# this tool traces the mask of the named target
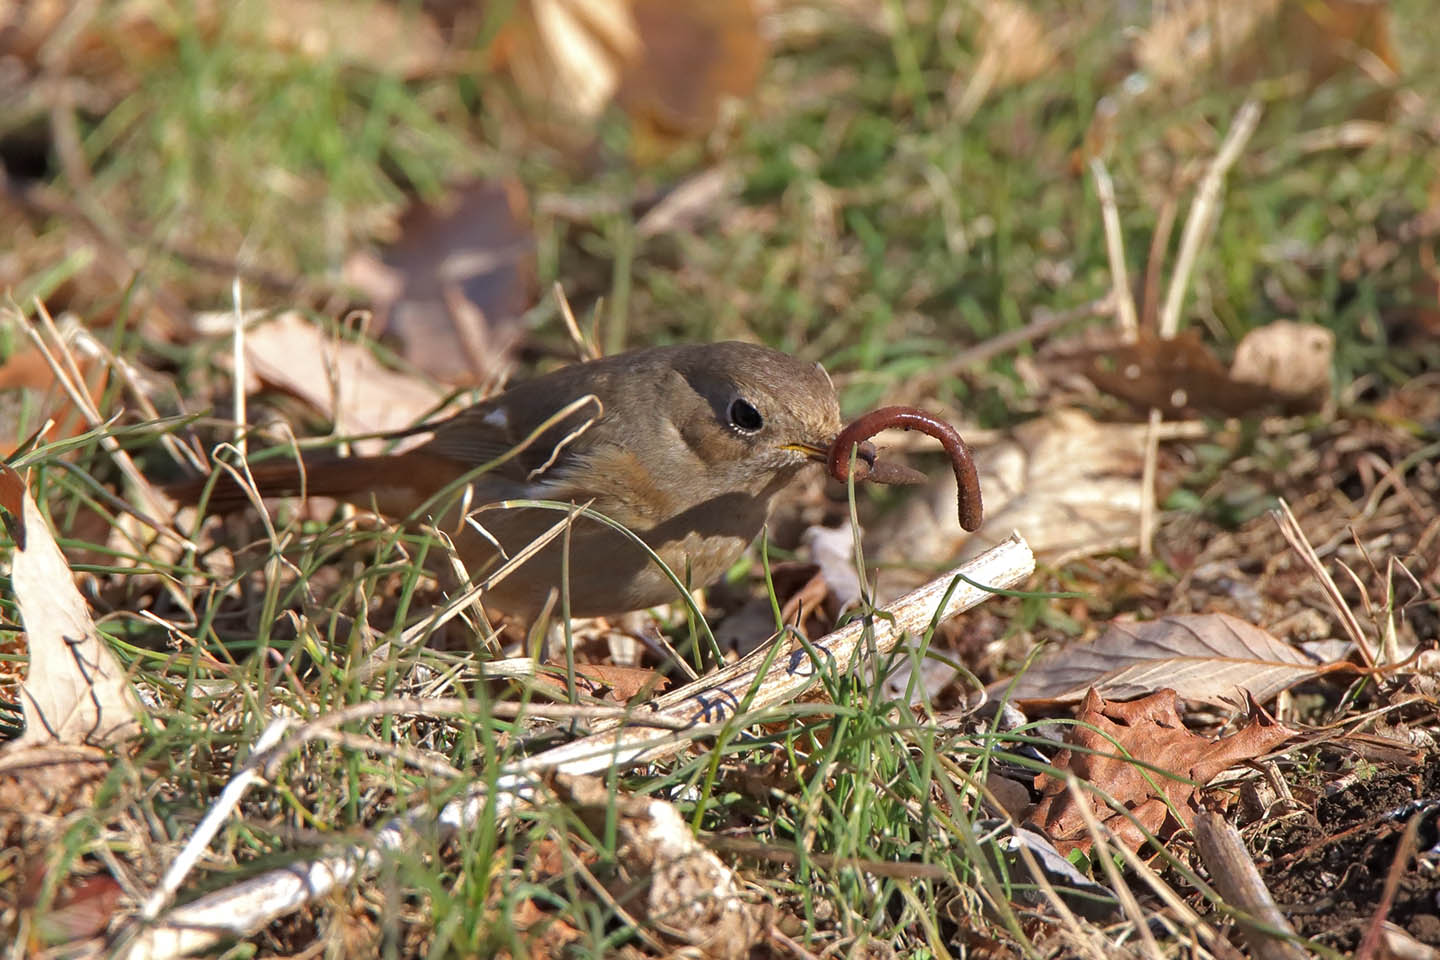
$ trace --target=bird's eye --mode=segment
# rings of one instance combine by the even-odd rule
[[[731,402],[728,414],[731,426],[742,433],[747,434],[753,434],[759,431],[764,425],[764,419],[758,410],[746,400],[738,397]]]

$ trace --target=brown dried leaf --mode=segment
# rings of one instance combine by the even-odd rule
[[[522,335],[521,315],[536,303],[537,291],[534,238],[529,225],[528,197],[516,181],[480,181],[457,189],[440,205],[415,204],[400,218],[398,240],[385,251],[383,264],[366,254],[353,256],[346,266],[346,278],[369,293],[378,319],[375,332],[397,340],[401,355],[419,369],[450,384],[469,385],[490,382],[507,370],[512,350]]]
[[[32,430],[47,417],[56,419],[56,426],[48,436],[52,440],[76,436],[90,429],[90,424],[56,380],[53,370],[39,350],[31,345],[17,351],[0,366],[0,437],[15,445],[22,440],[17,416],[25,403],[24,394],[29,394],[32,402],[28,426]],[[84,379],[83,387],[97,407],[101,404],[108,380],[108,368],[101,366],[97,374],[93,357],[84,351],[74,351],[74,358]]]
[[[1165,688],[1145,698],[1127,703],[1106,701],[1095,691],[1088,692],[1066,741],[1070,746],[1058,753],[1053,765],[1100,790],[1140,822],[1140,827],[1092,793],[1084,794],[1098,819],[1110,827],[1120,841],[1137,850],[1144,843],[1146,831],[1163,839],[1180,826],[1189,827],[1197,810],[1195,792],[1235,763],[1266,754],[1296,733],[1263,714],[1235,734],[1213,742],[1189,732],[1176,711],[1177,693]],[[1026,822],[1046,831],[1062,854],[1077,848],[1088,850],[1092,843],[1081,812],[1068,790],[1065,777],[1043,773],[1036,776],[1034,786],[1042,795]]]
[[[1334,332],[1319,325],[1285,321],[1277,321],[1254,329],[1245,335],[1237,346],[1229,374],[1234,381],[1259,385],[1309,406],[1319,407],[1329,397],[1333,379]]]
[[[9,514],[6,525],[14,546],[11,574],[12,585],[29,646],[29,669],[21,691],[27,731],[5,748],[15,750],[39,744],[108,744],[127,737],[136,731],[135,717],[141,707],[123,671],[96,628],[67,563],[20,475],[8,466],[0,465],[0,504]]]
[[[309,402],[334,422],[336,431],[343,434],[366,433],[401,429],[414,424],[441,401],[443,394],[435,384],[383,367],[368,348],[353,342],[339,340],[294,310],[280,315],[246,331],[245,344],[247,368],[261,380],[292,393]]]
[[[1185,418],[1207,414],[1241,416],[1263,408],[1277,407],[1287,411],[1303,411],[1317,407],[1310,393],[1296,395],[1264,383],[1238,379],[1223,366],[1195,329],[1188,329],[1167,340],[1147,333],[1132,343],[1115,343],[1054,357],[1058,365],[1083,374],[1100,390],[1143,409],[1157,408],[1169,418]]]
[[[575,664],[576,687],[581,693],[625,703],[643,692],[648,695],[665,690],[669,685],[669,679],[660,675],[654,669],[604,664]],[[563,691],[567,691],[567,683],[564,677],[541,673],[535,676],[536,681]]]
[[[1327,671],[1350,669],[1350,664],[1318,662],[1260,628],[1223,613],[1175,615],[1141,623],[1115,622],[1095,641],[1068,646],[1042,657],[1015,680],[998,681],[989,687],[991,696],[1005,696],[1029,706],[1080,701],[1092,688],[1107,698],[1127,699],[1150,694],[1162,688],[1173,688],[1181,698],[1233,708],[1248,694],[1260,703],[1293,685]]]
[[[741,884],[731,869],[696,839],[689,825],[673,805],[660,799],[614,795],[602,778],[561,775],[556,778],[557,794],[580,816],[597,829],[613,819],[619,835],[617,857],[630,876],[617,878],[616,891],[638,919],[654,928],[671,941],[698,949],[699,955],[723,960],[745,958],[764,935],[762,912],[745,898]]]
[[[947,564],[954,559],[974,556],[1019,530],[1037,556],[1053,564],[1135,543],[1138,526],[1144,428],[1126,424],[1102,424],[1076,409],[1056,409],[1015,429],[1012,438],[977,451],[976,460],[985,501],[985,526],[973,536],[960,528],[955,509],[956,483],[948,471],[877,524],[867,539],[865,554],[883,564],[906,567]],[[900,580],[899,574],[890,574],[887,583],[892,590]]]
[[[718,0],[695,4],[678,4],[662,0],[522,0],[492,46],[497,64],[507,69],[529,101],[549,114],[535,117],[545,131],[560,142],[585,143],[591,137],[590,124],[613,102],[619,102],[634,120],[634,148],[642,157],[657,156],[672,138],[703,137],[716,125],[725,98],[747,96],[755,87],[766,55],[753,0]]]
[[[124,891],[110,875],[99,874],[68,881],[62,886],[49,910],[35,920],[37,931],[41,940],[47,943],[62,944],[97,936],[105,931],[114,917]],[[44,874],[36,878],[38,889]]]
[[[640,135],[662,141],[668,137],[704,137],[718,121],[722,104],[727,97],[744,97],[754,90],[767,54],[759,30],[759,20],[751,0],[712,0],[706,3],[678,4],[670,0],[631,0],[632,14],[641,42],[639,56],[626,63],[617,100],[636,121]]]

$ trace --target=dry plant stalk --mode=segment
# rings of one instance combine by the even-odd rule
[[[581,774],[657,760],[678,752],[733,725],[738,716],[791,701],[819,680],[815,660],[804,646],[787,643],[782,650],[762,648],[741,661],[652,701],[651,708],[574,742],[542,752],[502,771],[495,796],[477,784],[437,813],[429,807],[400,816],[381,827],[369,842],[352,846],[338,854],[264,873],[163,914],[155,924],[138,929],[117,954],[131,960],[157,960],[204,950],[225,939],[242,937],[379,867],[385,851],[411,847],[416,833],[437,830],[444,837],[472,827],[491,804],[497,816],[529,803],[537,797],[536,773]],[[888,615],[853,622],[809,644],[829,668],[840,674],[855,668],[872,653],[883,657],[908,636],[980,604],[990,593],[959,578],[1004,589],[1020,585],[1034,569],[1034,556],[1017,534],[961,566],[893,602],[884,612]],[[656,725],[678,723],[686,729],[656,732]]]

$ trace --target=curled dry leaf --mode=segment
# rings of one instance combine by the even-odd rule
[[[1163,839],[1179,826],[1189,827],[1197,810],[1195,792],[1233,764],[1268,753],[1296,732],[1262,714],[1231,736],[1213,742],[1189,732],[1176,711],[1177,693],[1165,688],[1145,698],[1129,702],[1108,702],[1093,690],[1088,693],[1066,741],[1069,746],[1056,755],[1053,765],[1108,795],[1131,816],[1116,812],[1097,794],[1083,792],[1099,820],[1109,826],[1122,843],[1136,850],[1145,842],[1146,831]],[[1062,853],[1091,847],[1090,834],[1063,777],[1041,772],[1033,785],[1042,795],[1026,822],[1045,831]]]
[[[383,367],[370,350],[358,343],[342,341],[293,310],[248,329],[245,335],[246,361],[251,371],[264,381],[299,396],[331,418],[338,433],[355,434],[398,430],[411,426],[440,404],[444,394],[432,383]],[[362,445],[361,452],[372,452]]]
[[[1036,554],[1055,564],[1134,543],[1138,523],[1144,428],[1125,424],[1101,424],[1080,410],[1058,409],[1015,429],[1012,438],[977,451],[975,459],[986,507],[985,527],[972,537],[964,531],[956,515],[957,492],[954,477],[942,476],[876,524],[866,544],[865,555],[887,566],[920,568],[976,555],[1018,530]],[[885,581],[892,590],[903,579],[897,570]]]
[[[1088,378],[1100,391],[1124,400],[1141,409],[1157,408],[1170,419],[1204,415],[1243,416],[1262,409],[1275,408],[1289,412],[1301,412],[1319,408],[1313,390],[1294,391],[1281,379],[1256,374],[1252,363],[1241,369],[1240,376],[1225,367],[1196,331],[1190,328],[1169,339],[1146,334],[1131,343],[1113,342],[1052,354],[1050,359],[1058,368],[1073,370]],[[1298,349],[1303,341],[1306,365],[1322,368],[1328,386],[1329,358],[1321,339],[1304,331],[1280,331],[1279,337]],[[1317,346],[1320,351],[1311,362],[1311,353]]]
[[[1170,616],[1142,623],[1115,622],[1093,642],[1071,645],[1042,657],[1016,679],[995,682],[986,692],[1032,707],[1079,701],[1092,689],[1109,698],[1126,699],[1150,694],[1162,688],[1172,688],[1184,699],[1231,707],[1241,704],[1247,694],[1261,703],[1297,683],[1329,671],[1354,669],[1349,663],[1321,663],[1260,628],[1223,613]]]
[[[752,0],[712,0],[706,3],[680,4],[662,0],[522,0],[491,46],[496,65],[509,72],[532,108],[530,120],[557,142],[583,145],[592,136],[591,123],[615,101],[632,117],[633,146],[640,159],[658,159],[668,154],[674,140],[705,137],[720,120],[725,99],[748,96],[757,82],[767,54]]]
[[[697,949],[701,956],[715,958],[747,958],[764,934],[760,910],[742,897],[742,886],[730,868],[697,840],[686,821],[672,804],[659,799],[613,795],[601,778],[561,775],[557,777],[557,792],[598,832],[614,816],[619,837],[617,857],[630,876],[619,881],[624,901],[637,918],[660,931],[667,939]]]
[[[20,693],[27,730],[9,749],[49,744],[108,744],[133,734],[140,705],[121,667],[97,631],[85,601],[74,584],[72,573],[21,476],[8,466],[0,465],[0,505],[8,512],[7,529],[14,546],[10,579],[28,643],[29,669]]]
[[[1329,398],[1333,380],[1334,332],[1316,324],[1278,321],[1253,329],[1238,343],[1229,374],[1236,382],[1258,384],[1294,400],[1298,404],[1320,406]]]
[[[481,180],[454,187],[442,201],[412,204],[396,223],[397,237],[383,254],[383,262],[367,252],[351,256],[345,267],[346,279],[367,293],[377,316],[373,334],[397,341],[399,354],[421,371],[447,383],[466,385],[489,383],[508,371],[512,352],[523,333],[522,314],[537,302],[534,236],[530,224],[529,199],[522,185],[512,180]]]

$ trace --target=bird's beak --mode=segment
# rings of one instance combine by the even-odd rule
[[[822,463],[827,463],[833,444],[833,440],[823,445],[807,442],[787,444],[782,448],[804,454],[810,460]],[[856,458],[873,466],[876,459],[877,451],[873,444],[868,441],[863,441],[857,444]]]
[[[809,460],[823,463],[827,461],[830,448],[829,444],[822,445],[809,442],[784,443],[783,449],[803,454]]]

